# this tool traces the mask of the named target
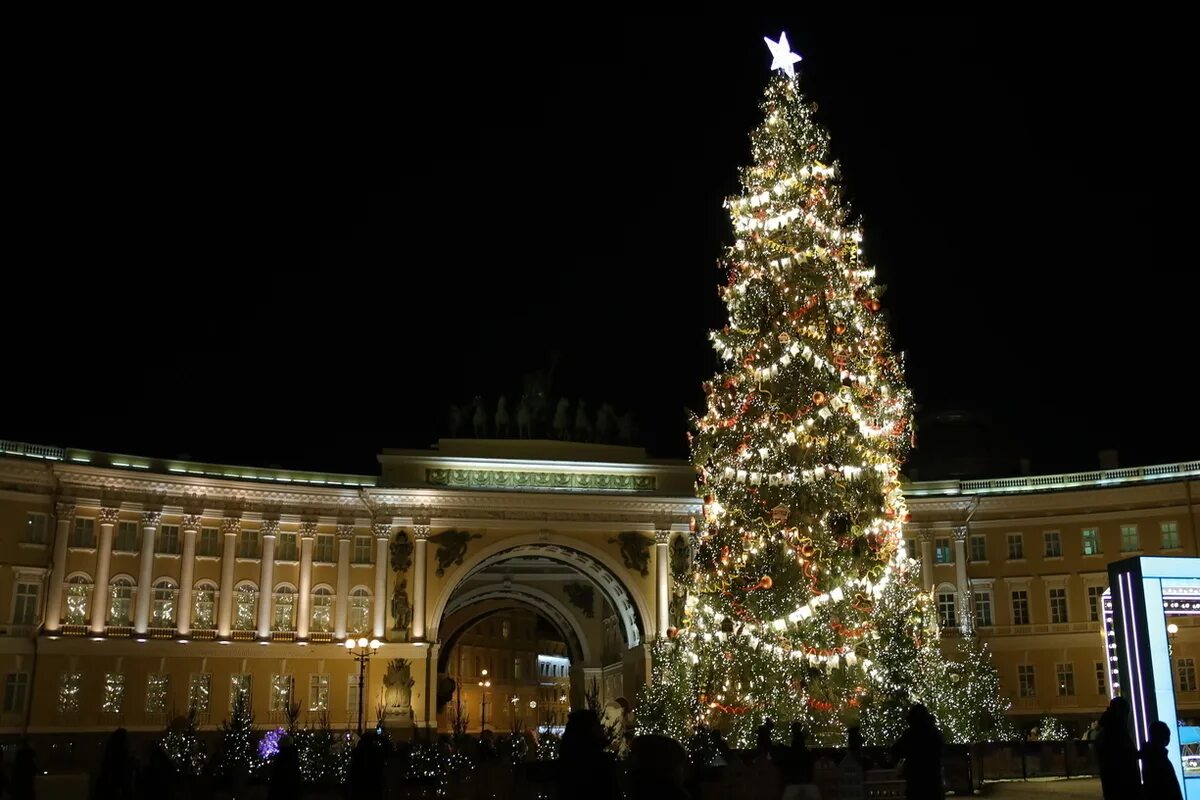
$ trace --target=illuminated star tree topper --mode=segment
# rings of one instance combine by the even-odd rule
[[[794,65],[802,60],[801,56],[792,52],[785,31],[781,33],[778,41],[773,41],[768,37],[764,37],[764,41],[770,49],[773,59],[771,70],[780,69],[790,78],[795,78]]]

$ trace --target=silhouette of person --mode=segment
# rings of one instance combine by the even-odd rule
[[[122,727],[115,730],[106,741],[91,793],[92,800],[128,800],[134,797],[134,783],[135,765],[130,751],[128,733],[126,729]]]
[[[944,793],[942,780],[941,759],[943,740],[932,715],[924,705],[919,703],[913,705],[908,712],[908,728],[892,747],[892,758],[904,760],[903,775],[906,785],[905,800],[942,800]]]
[[[13,774],[13,778],[10,788],[10,793],[13,800],[36,800],[35,779],[38,770],[35,752],[30,745],[28,740],[24,740],[16,753]]]
[[[780,759],[781,775],[783,786],[782,800],[819,800],[819,791],[813,782],[814,774],[814,759],[806,744],[807,734],[800,722],[793,721],[791,725],[792,742]]]
[[[271,763],[268,797],[269,800],[296,800],[300,795],[302,787],[302,779],[300,769],[299,751],[292,737],[286,735],[280,740],[279,749]]]
[[[1099,765],[1102,790],[1105,800],[1127,800],[1138,796],[1140,784],[1137,763],[1137,753],[1129,731],[1130,706],[1126,698],[1118,696],[1112,699],[1108,707],[1101,717],[1095,744]]]
[[[632,800],[688,800],[692,796],[686,788],[687,772],[687,753],[679,743],[666,736],[652,734],[635,737],[630,746],[629,768],[630,796]]]
[[[598,716],[594,711],[579,708],[569,714],[560,746],[557,781],[560,797],[576,800],[614,800],[619,796],[613,755],[605,751],[608,741]]]
[[[382,796],[384,785],[384,768],[387,757],[387,749],[381,737],[372,729],[363,733],[355,747],[351,757],[350,772],[350,796],[356,800],[364,799],[377,800]]]
[[[1143,791],[1146,798],[1156,800],[1183,800],[1181,789],[1178,782],[1174,766],[1169,760],[1167,748],[1171,740],[1171,728],[1164,722],[1160,720],[1151,724],[1149,741],[1139,754],[1144,763]]]

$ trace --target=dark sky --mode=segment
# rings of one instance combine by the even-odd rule
[[[992,474],[1009,474],[1015,456],[1029,457],[1036,472],[1093,468],[1101,448],[1119,448],[1123,466],[1200,458],[1196,404],[1186,384],[1196,365],[1196,289],[1188,124],[1191,65],[1170,63],[1169,23],[1125,17],[1067,21],[881,16],[864,11],[840,17],[707,15],[666,19],[449,18],[206,30],[180,25],[169,36],[57,39],[30,70],[10,117],[6,274],[1,331],[8,351],[0,438],[216,461],[373,472],[380,448],[429,446],[441,431],[449,404],[520,392],[522,375],[554,365],[554,393],[634,411],[654,455],[684,456],[684,407],[700,408],[700,384],[715,368],[705,331],[723,323],[716,262],[730,233],[721,198],[735,191],[771,59],[761,37],[785,29],[803,61],[802,85],[820,109],[886,295],[883,301],[924,421],[914,464],[932,478],[942,455],[986,457]],[[968,411],[974,423],[945,432],[937,414]]]

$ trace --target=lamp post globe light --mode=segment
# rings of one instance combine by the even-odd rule
[[[1167,625],[1169,651],[1169,656],[1173,656],[1174,641],[1179,630],[1178,624],[1172,622]]]
[[[365,636],[357,639],[347,638],[344,643],[347,650],[359,665],[357,732],[361,736],[363,732],[363,706],[364,684],[366,664],[368,660],[381,646],[381,642],[377,639],[368,640]]]
[[[491,687],[491,682],[488,676],[488,669],[482,669],[480,674],[482,679],[477,683],[481,690],[481,732],[486,730],[486,712],[487,700],[486,690]]]

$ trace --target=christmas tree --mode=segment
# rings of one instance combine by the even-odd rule
[[[159,745],[170,759],[178,773],[183,776],[200,776],[206,760],[206,754],[197,732],[198,724],[196,708],[192,706],[186,718],[176,718],[168,727]]]
[[[257,751],[257,737],[254,731],[254,718],[251,712],[248,698],[244,692],[237,692],[230,719],[222,723],[220,750],[213,764],[213,771],[216,776],[231,779],[235,781],[244,780],[255,773],[263,765]]]
[[[742,193],[727,200],[735,237],[723,263],[729,281],[720,289],[730,321],[710,338],[725,367],[705,388],[707,411],[693,420],[692,450],[704,512],[694,534],[694,560],[683,624],[656,653],[653,681],[640,706],[643,729],[673,735],[706,727],[722,729],[733,746],[752,744],[757,727],[772,718],[780,731],[796,720],[827,742],[840,741],[848,724],[862,724],[869,741],[888,741],[900,732],[908,705],[923,701],[936,713],[948,700],[947,664],[941,656],[937,632],[925,629],[931,605],[916,583],[916,564],[905,551],[902,527],[907,516],[898,470],[911,442],[913,403],[881,313],[881,289],[863,255],[861,229],[848,217],[826,133],[815,121],[816,106],[800,93],[793,66],[799,60],[782,35],[777,43],[767,40],[781,74],[770,80],[761,104],[764,120],[751,136],[753,164],[741,172]]]

